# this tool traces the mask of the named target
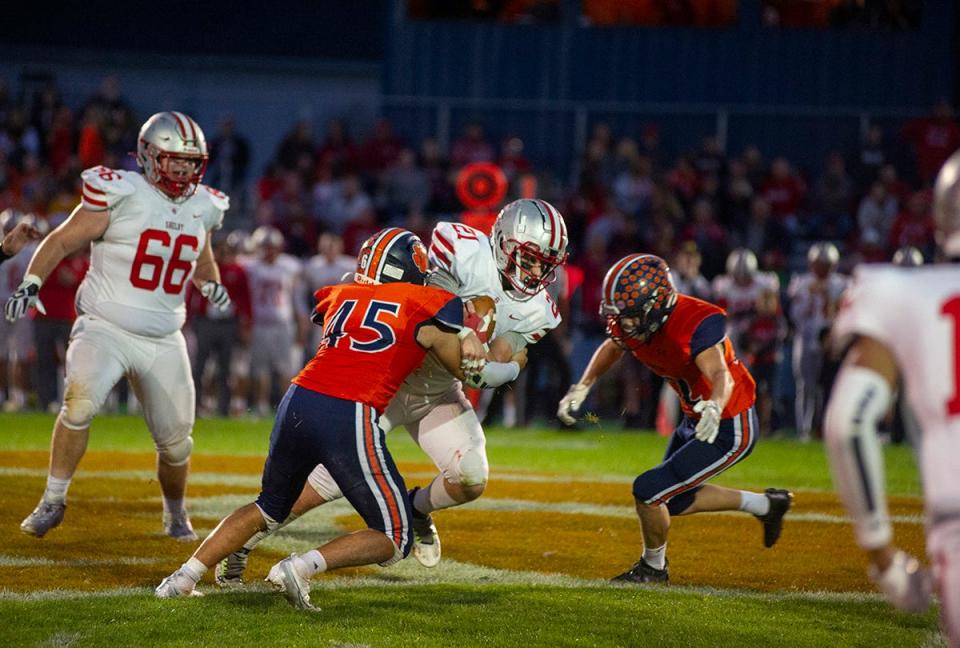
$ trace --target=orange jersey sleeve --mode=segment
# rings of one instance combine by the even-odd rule
[[[313,319],[322,321],[323,337],[315,356],[292,381],[299,386],[334,397],[361,402],[382,412],[409,373],[420,365],[427,351],[415,339],[420,326],[431,323],[455,329],[462,325],[463,305],[459,298],[442,289],[403,283],[389,283],[383,285],[349,284],[330,286],[321,289],[314,295],[318,301]]]
[[[700,418],[692,411],[696,402],[710,397],[712,386],[696,365],[695,358],[701,352],[719,343],[723,343],[726,363],[734,383],[731,396],[722,414],[723,419],[733,417],[750,408],[755,400],[755,382],[747,369],[736,357],[731,343],[724,335],[726,313],[719,307],[704,301],[681,294],[674,310],[661,330],[646,344],[628,338],[627,343],[632,354],[657,374],[667,379],[679,396],[683,413],[694,419]]]

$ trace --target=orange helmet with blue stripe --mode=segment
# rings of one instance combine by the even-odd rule
[[[426,248],[418,236],[405,229],[393,227],[382,230],[366,240],[360,250],[355,278],[358,282],[375,283],[403,282],[421,285],[425,284],[428,271],[428,258]]]
[[[667,263],[658,256],[646,254],[631,254],[617,261],[607,273],[603,281],[600,314],[606,318],[608,335],[621,347],[625,347],[625,338],[633,338],[645,343],[664,325],[677,303],[677,292],[673,284]]]

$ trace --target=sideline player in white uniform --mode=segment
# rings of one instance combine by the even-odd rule
[[[230,200],[223,194],[200,183],[208,160],[204,135],[193,119],[177,111],[154,114],[139,131],[137,158],[143,174],[96,166],[83,172],[82,201],[66,221],[42,242],[29,264],[22,283],[5,305],[6,318],[12,322],[24,316],[32,305],[41,308],[37,295],[43,282],[62,257],[90,244],[91,266],[77,294],[78,313],[67,352],[64,401],[53,431],[48,485],[38,506],[21,524],[21,531],[40,538],[63,520],[67,488],[86,449],[90,423],[114,385],[126,374],[136,391],[157,450],[157,472],[163,496],[165,533],[177,539],[196,540],[184,504],[194,418],[194,387],[181,328],[185,319],[185,289],[190,278],[213,305],[223,308],[230,303],[210,247],[211,231],[219,227]]]
[[[303,274],[308,310],[312,309],[312,301],[314,293],[321,288],[343,282],[344,276],[351,276],[356,266],[356,259],[343,253],[343,239],[338,234],[331,232],[325,232],[318,238],[318,253],[305,263]],[[309,327],[306,335],[305,350],[305,356],[312,357],[320,342],[322,331],[319,327]]]
[[[251,241],[257,255],[246,263],[252,310],[252,320],[249,376],[253,382],[255,411],[261,416],[269,415],[271,410],[269,400],[271,375],[276,372],[278,384],[285,385],[292,379],[302,354],[295,352],[295,345],[302,347],[307,309],[302,308],[301,263],[297,258],[284,253],[284,236],[278,229],[270,226],[260,226],[251,234]]]
[[[869,576],[892,604],[903,610],[922,611],[928,608],[931,590],[929,572],[894,545],[885,491],[883,459],[876,425],[886,414],[897,385],[919,429],[917,445],[925,504],[927,549],[940,598],[942,617],[950,647],[960,647],[960,152],[954,153],[941,170],[935,186],[935,213],[938,241],[950,263],[905,269],[885,264],[859,267],[833,327],[834,342],[841,348],[850,345],[834,385],[826,414],[825,434],[836,486],[854,522],[856,539],[870,558]]]
[[[5,412],[19,411],[24,407],[29,386],[29,360],[35,353],[32,320],[26,319],[14,322],[10,322],[0,319],[0,402]],[[8,261],[0,267],[0,300],[5,302],[16,290],[24,274],[31,255],[36,248],[36,240],[32,239],[23,242],[22,253],[17,258],[13,258],[13,253],[0,257]],[[36,220],[32,215],[19,213],[13,210],[5,210],[0,215],[0,234],[8,222],[12,232],[19,227],[25,227],[41,236],[46,233],[35,227]],[[5,388],[7,395],[6,401],[2,401],[2,394]]]
[[[470,382],[473,387],[495,387],[514,380],[525,362],[525,347],[536,342],[561,322],[558,308],[543,289],[554,279],[554,269],[566,262],[568,239],[562,215],[544,200],[522,199],[510,203],[499,213],[490,237],[464,224],[441,222],[435,228],[429,251],[432,271],[427,284],[445,288],[465,300],[479,296],[491,296],[496,304],[496,323],[487,363],[481,375]],[[459,382],[429,353],[420,368],[409,376],[382,416],[379,424],[386,430],[402,425],[441,471],[427,487],[412,489],[414,555],[423,566],[434,567],[441,559],[440,540],[430,513],[472,501],[483,493],[489,473],[484,434],[480,423]],[[322,464],[313,472],[285,524],[318,505],[343,496]],[[222,585],[240,584],[248,553],[267,535],[258,533],[240,550],[217,566],[217,582]]]
[[[747,350],[745,337],[755,316],[761,298],[772,293],[779,299],[780,281],[775,273],[758,271],[758,262],[755,253],[746,248],[739,248],[730,253],[726,261],[726,274],[714,278],[712,286],[713,301],[728,312],[727,334],[738,354],[745,354]]]

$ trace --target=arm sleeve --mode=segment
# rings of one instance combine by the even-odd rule
[[[456,293],[460,287],[460,283],[456,277],[450,272],[439,267],[435,267],[428,277],[427,285],[437,287],[448,291],[452,293]]]
[[[81,195],[81,203],[84,209],[91,211],[106,211],[115,207],[123,198],[134,193],[135,189],[134,185],[123,177],[123,172],[100,166],[88,169],[81,173],[82,184]]]
[[[514,355],[527,347],[528,341],[524,335],[513,331],[507,331],[497,337],[509,343]]]
[[[695,358],[699,354],[721,342],[725,336],[726,317],[720,313],[716,313],[707,317],[698,325],[691,338],[690,344],[691,352],[691,356]]]

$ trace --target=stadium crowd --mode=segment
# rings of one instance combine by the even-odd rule
[[[486,409],[508,426],[551,420],[572,375],[579,375],[605,330],[598,312],[600,284],[612,261],[630,252],[647,251],[669,259],[679,290],[723,305],[731,315],[729,335],[758,380],[764,433],[795,428],[804,439],[816,435],[831,363],[820,350],[849,273],[856,264],[889,261],[912,264],[931,260],[934,248],[930,185],[942,162],[960,146],[960,131],[949,104],[943,100],[925,117],[905,121],[898,130],[867,127],[858,150],[832,151],[818,168],[803,169],[752,144],[732,154],[717,137],[706,137],[695,151],[672,151],[667,134],[651,123],[637,133],[616,133],[604,122],[595,123],[584,151],[571,153],[572,169],[548,169],[525,155],[522,134],[508,133],[499,141],[489,135],[482,120],[468,122],[446,151],[434,137],[410,143],[383,118],[363,137],[354,137],[349,121],[333,120],[319,136],[308,121],[293,125],[260,175],[252,176],[250,145],[230,118],[206,127],[211,159],[204,182],[230,195],[233,207],[217,240],[216,255],[235,306],[225,313],[214,312],[198,294],[189,300],[188,333],[201,414],[266,414],[317,339],[308,319],[312,292],[351,271],[359,244],[384,225],[403,226],[427,241],[437,220],[458,220],[466,210],[455,188],[459,172],[471,162],[495,162],[509,182],[508,198],[537,195],[559,207],[570,230],[571,258],[552,289],[567,324],[531,349],[529,365],[513,389],[503,390]],[[4,232],[25,219],[46,232],[63,221],[79,200],[79,171],[97,165],[134,170],[138,118],[112,76],[80,106],[66,106],[55,83],[18,92],[0,82],[0,213]],[[0,322],[0,394],[6,410],[58,408],[64,350],[75,313],[72,298],[88,264],[83,253],[64,259],[40,293],[47,312],[13,325]],[[602,418],[623,416],[629,426],[670,430],[674,408],[657,378],[637,363],[625,362],[600,385],[589,408]],[[15,291],[31,254],[28,250],[0,267],[0,299]],[[120,389],[114,405],[123,409],[133,399]]]

